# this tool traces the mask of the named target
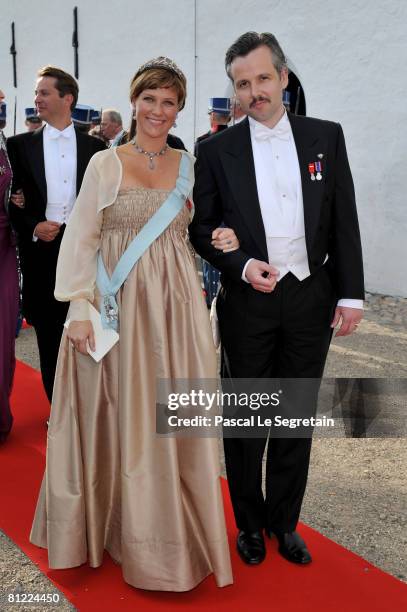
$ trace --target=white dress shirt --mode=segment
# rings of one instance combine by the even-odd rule
[[[274,128],[270,128],[249,117],[250,132],[254,161],[257,188],[262,218],[266,236],[269,263],[279,270],[279,281],[290,271],[300,282],[310,275],[305,237],[304,214],[301,177],[296,147],[287,113],[285,112]],[[341,299],[337,305],[363,309],[363,300]],[[244,267],[242,278],[247,281],[245,274],[250,259]]]
[[[67,127],[61,131],[47,124],[44,129],[43,134],[44,160],[47,190],[46,220],[53,221],[66,224],[68,220],[76,199],[77,152],[76,132],[72,123]]]

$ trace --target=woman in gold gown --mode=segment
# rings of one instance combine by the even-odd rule
[[[185,76],[170,59],[158,58],[140,67],[131,84],[130,97],[138,125],[134,142],[96,154],[90,162],[62,243],[57,270],[56,299],[70,302],[70,326],[63,336],[59,355],[48,435],[46,470],[40,492],[30,538],[32,543],[48,549],[49,566],[56,569],[79,566],[87,561],[93,567],[101,566],[104,549],[122,566],[124,580],[137,588],[168,591],[188,591],[213,572],[218,587],[233,583],[219,480],[218,446],[215,438],[161,437],[156,434],[156,379],[216,379],[216,357],[204,300],[187,234],[191,213],[187,204],[137,261],[117,295],[120,341],[97,363],[87,354],[86,345],[95,343],[88,310],[89,302],[100,310],[101,298],[95,281],[99,250],[109,276],[129,244],[172,192],[185,155],[191,189],[193,182],[193,156],[166,146],[166,137],[185,101]],[[214,245],[227,251],[237,243],[232,230],[220,230]]]

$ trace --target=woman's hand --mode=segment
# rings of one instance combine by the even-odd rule
[[[93,327],[90,319],[85,321],[74,321],[70,322],[67,333],[68,338],[76,350],[85,355],[87,355],[87,342],[92,351],[95,351],[95,340]]]
[[[221,228],[223,227],[215,229],[212,233],[212,239],[211,243],[216,249],[221,250],[225,253],[230,252],[236,250],[240,247],[240,244],[233,229],[229,228]]]

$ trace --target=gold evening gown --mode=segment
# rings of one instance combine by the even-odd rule
[[[185,207],[137,262],[118,294],[120,340],[99,363],[75,351],[64,333],[59,354],[48,437],[47,464],[30,537],[32,543],[48,549],[50,568],[69,568],[88,562],[93,568],[101,565],[104,548],[122,568],[124,580],[137,588],[168,591],[187,591],[213,572],[218,586],[232,584],[232,577],[219,478],[218,444],[215,438],[171,438],[156,436],[156,378],[216,378],[216,357],[205,304],[187,234],[190,211]],[[119,191],[115,202],[101,212],[100,248],[109,276],[130,242],[168,196],[169,191],[139,187]],[[96,291],[94,305],[100,307]]]

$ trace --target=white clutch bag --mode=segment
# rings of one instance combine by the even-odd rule
[[[101,360],[119,340],[119,335],[114,329],[104,329],[102,326],[100,313],[98,311],[93,305],[89,303],[90,320],[94,329],[96,350],[92,352],[87,345],[87,350],[90,356],[97,362]],[[68,318],[64,325],[65,328],[68,328],[70,321]]]

